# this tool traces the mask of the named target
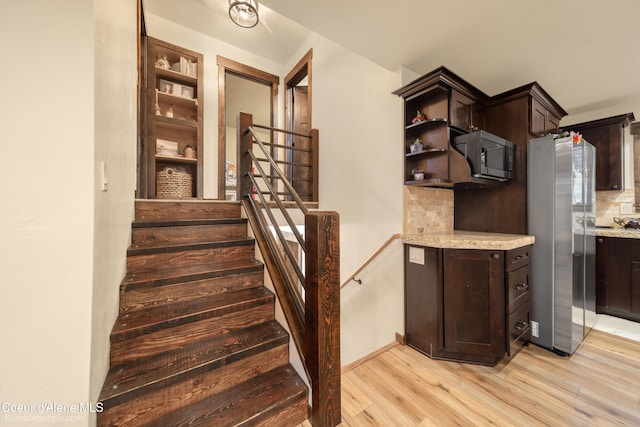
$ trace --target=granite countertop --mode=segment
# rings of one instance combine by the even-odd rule
[[[635,229],[613,228],[596,228],[596,236],[601,237],[631,238],[640,239],[640,229]]]
[[[429,232],[421,234],[413,234],[403,235],[403,243],[431,247],[453,249],[469,249],[492,250],[509,250],[533,244],[535,240],[535,236],[508,234],[477,232],[456,230],[447,232]]]

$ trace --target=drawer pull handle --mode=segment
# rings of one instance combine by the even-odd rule
[[[525,283],[520,283],[515,286],[515,290],[520,291],[526,290],[528,289],[528,285]]]
[[[528,322],[522,321],[521,321],[514,325],[515,329],[519,332],[525,330],[529,326]]]
[[[515,262],[520,260],[527,257],[527,255],[525,254],[521,254],[514,257]]]

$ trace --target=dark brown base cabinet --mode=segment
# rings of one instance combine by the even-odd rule
[[[432,358],[482,364],[494,366],[506,355],[512,356],[530,340],[530,283],[529,246],[507,251],[497,250],[449,249],[405,245],[405,297],[406,343]]]
[[[596,312],[623,318],[634,321],[640,322],[640,239],[607,237],[598,237],[596,247]]]

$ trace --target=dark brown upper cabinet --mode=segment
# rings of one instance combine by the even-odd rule
[[[591,121],[563,126],[562,131],[573,131],[582,134],[585,139],[596,147],[596,191],[617,190],[624,190],[623,148],[624,138],[624,128],[635,120],[633,113],[624,114]]]
[[[473,132],[482,128],[482,122],[481,107],[477,101],[477,98],[473,98],[464,94],[458,90],[452,88],[450,96],[450,101],[449,105],[450,111],[449,115],[450,119],[450,125],[466,132]]]
[[[530,132],[536,136],[541,136],[552,133],[557,133],[559,128],[560,117],[552,110],[548,108],[542,103],[533,97],[531,100],[530,115]]]

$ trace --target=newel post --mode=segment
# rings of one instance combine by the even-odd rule
[[[241,201],[244,195],[251,194],[252,186],[251,179],[246,175],[252,171],[252,160],[248,153],[251,149],[253,139],[251,134],[248,130],[253,124],[253,119],[251,114],[240,112],[237,118],[237,124],[236,128],[237,138],[237,169],[236,173],[237,187],[236,199]]]
[[[333,427],[341,423],[340,307],[339,228],[339,215],[335,212],[314,212],[305,214],[305,265],[306,277],[305,300],[305,360],[310,377],[312,398],[311,423],[314,427]]]
[[[319,184],[319,133],[318,129],[311,129],[309,133],[310,137],[310,143],[312,151],[311,155],[312,159],[312,192],[312,201],[317,202],[319,201],[319,190],[318,192]]]

